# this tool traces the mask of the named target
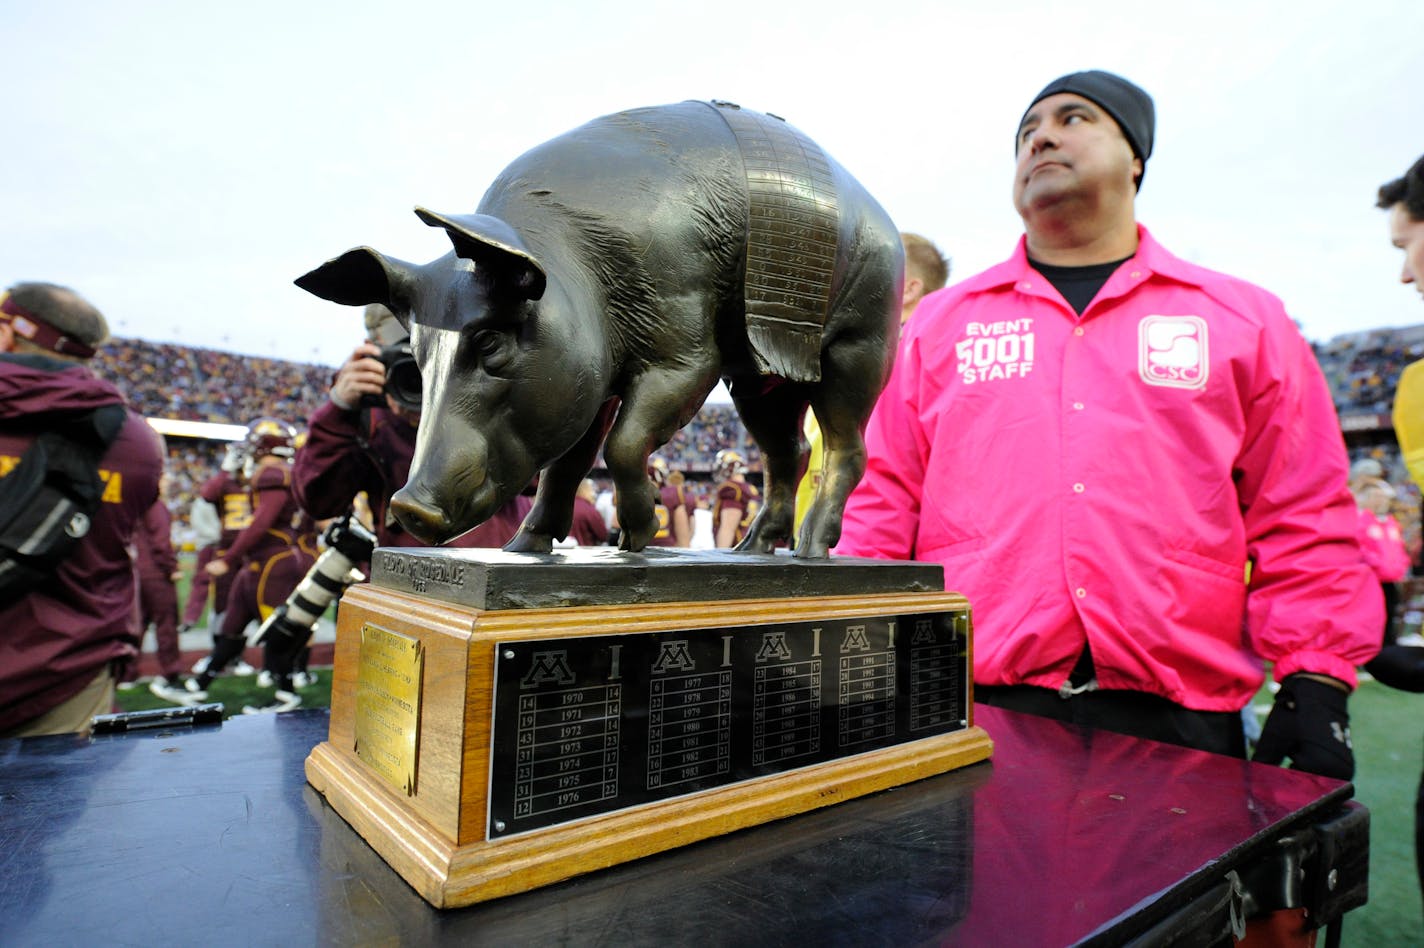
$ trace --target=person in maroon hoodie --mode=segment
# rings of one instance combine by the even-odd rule
[[[297,432],[289,425],[273,418],[262,418],[250,423],[244,445],[246,457],[244,471],[251,490],[253,519],[224,554],[204,567],[212,577],[234,574],[223,619],[208,665],[198,676],[185,682],[184,691],[155,689],[158,696],[188,704],[206,700],[208,686],[245,649],[248,623],[260,623],[285,602],[314,562],[298,545],[298,528],[303,516],[291,493],[291,461]],[[279,700],[300,704],[288,678],[276,684]]]
[[[421,407],[421,379],[413,358],[409,354],[408,335],[385,306],[367,306],[365,317],[368,340],[357,347],[337,373],[327,400],[310,418],[306,442],[297,455],[293,471],[293,488],[300,507],[319,520],[341,516],[350,508],[356,495],[366,493],[379,546],[418,547],[426,545],[405,531],[389,512],[390,497],[406,482],[414,452]],[[513,538],[533,502],[523,493],[506,504],[492,518],[446,545],[454,547],[500,547]]]
[[[206,570],[207,563],[222,557],[252,520],[251,500],[247,486],[242,477],[241,444],[229,444],[220,471],[205,481],[200,487],[199,498],[215,510],[220,528],[218,539],[200,550],[189,595],[182,617],[181,632],[197,624],[211,593],[212,611],[209,622],[209,628],[215,639],[225,610],[233,574],[213,577]]]
[[[570,536],[578,546],[597,546],[606,544],[609,531],[604,519],[595,506],[596,491],[592,480],[585,479],[581,483],[575,496],[573,520],[570,529]]]
[[[92,716],[112,710],[117,671],[137,653],[136,586],[129,546],[144,514],[157,500],[164,459],[160,438],[138,413],[129,409],[121,430],[99,462],[105,491],[88,529],[53,575],[0,611],[0,738],[87,731]],[[85,364],[109,335],[103,315],[71,289],[47,283],[20,283],[0,295],[0,471],[9,472],[37,436],[68,417],[125,401],[116,387],[96,377]]]
[[[177,557],[171,538],[171,514],[161,495],[145,513],[139,529],[135,531],[134,542],[139,590],[140,616],[140,636],[151,623],[154,629],[160,673],[150,684],[150,691],[162,698],[161,688],[181,686],[182,663],[179,643],[177,581],[180,575]],[[165,480],[161,481],[160,494]]]

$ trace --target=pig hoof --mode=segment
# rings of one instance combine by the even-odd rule
[[[620,551],[637,553],[643,551],[648,545],[650,538],[639,538],[631,536],[626,530],[622,535],[619,545]]]
[[[509,552],[528,553],[550,553],[553,548],[552,537],[520,530],[502,549]]]
[[[819,543],[811,543],[796,547],[793,553],[793,557],[803,559],[824,559],[829,557],[829,549],[826,545]]]

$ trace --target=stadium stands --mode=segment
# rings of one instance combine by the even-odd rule
[[[325,397],[335,368],[135,339],[115,339],[94,359],[95,370],[116,383],[145,416],[241,425],[258,416],[276,416],[300,426]],[[1350,333],[1313,346],[1318,360],[1330,385],[1352,460],[1367,456],[1379,458],[1400,494],[1396,516],[1406,528],[1410,548],[1417,553],[1420,543],[1420,495],[1400,460],[1389,416],[1400,371],[1424,355],[1423,325]],[[760,470],[760,455],[729,404],[709,404],[660,451],[673,468],[687,472],[689,490],[706,504],[713,458],[720,449],[730,447],[747,456],[755,476]],[[221,442],[169,437],[171,483],[168,498],[177,524],[185,523],[195,488],[218,466],[223,447]]]
[[[284,419],[300,427],[327,395],[336,367],[291,362],[214,350],[115,337],[94,359],[94,371],[114,382],[136,408],[149,417],[243,425],[254,418],[268,416]],[[689,474],[689,489],[698,497],[705,496],[714,456],[721,448],[733,447],[747,457],[753,472],[760,472],[760,455],[729,404],[709,404],[660,451],[673,468]],[[219,466],[224,443],[190,438],[168,438],[170,485],[167,499],[177,524],[185,523],[196,488]]]

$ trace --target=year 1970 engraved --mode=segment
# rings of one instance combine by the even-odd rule
[[[524,695],[519,698],[514,798],[514,817],[522,818],[545,814],[617,796],[618,752],[621,721],[621,685],[611,684]]]

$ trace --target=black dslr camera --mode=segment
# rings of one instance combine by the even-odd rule
[[[384,392],[399,406],[408,411],[420,412],[422,404],[422,379],[408,339],[383,347],[377,357],[385,368]]]

